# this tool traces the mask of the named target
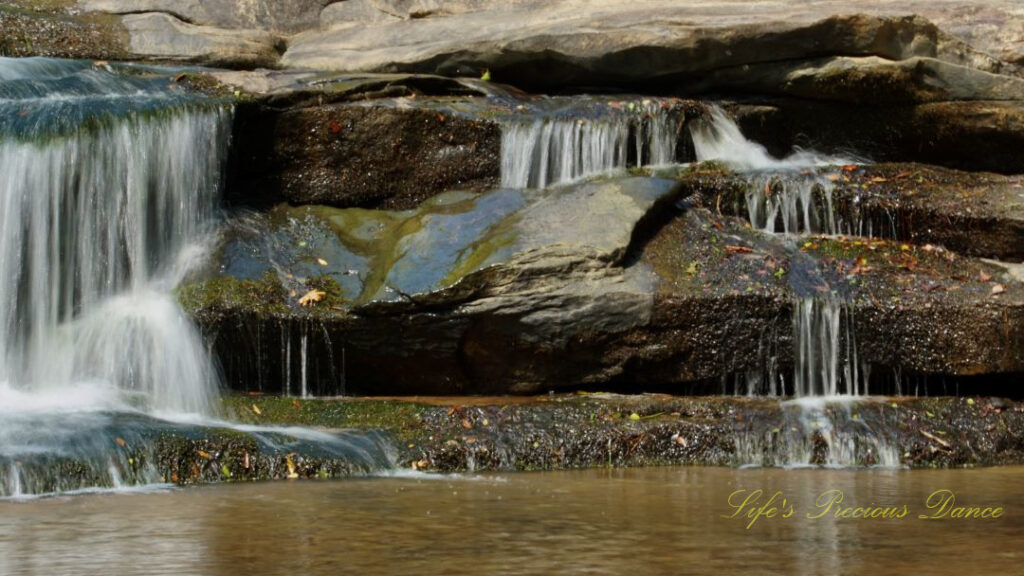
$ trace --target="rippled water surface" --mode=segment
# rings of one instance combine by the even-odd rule
[[[628,574],[1019,574],[1024,559],[1020,544],[1024,535],[1024,467],[956,471],[883,471],[678,468],[444,477],[406,476],[330,482],[306,481],[178,489],[150,493],[102,494],[0,503],[0,574]],[[793,512],[789,518],[760,518],[747,530],[749,519],[732,518],[738,490],[757,490],[769,495],[780,490]],[[908,508],[906,517],[887,519],[837,519],[832,512],[819,518],[815,500],[828,490],[843,491],[845,505]],[[919,514],[936,514],[925,506],[929,495],[938,490],[952,490],[958,505],[1003,507],[1000,519],[918,519]]]

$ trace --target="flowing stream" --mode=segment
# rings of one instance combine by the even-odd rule
[[[112,71],[107,65],[40,59],[0,60],[0,497],[160,482],[151,447],[162,431],[188,432],[189,426],[228,425],[214,420],[218,375],[199,334],[179,306],[172,290],[205,252],[205,239],[214,229],[232,116],[231,107],[178,93],[168,86],[167,75],[147,69]],[[387,463],[386,456],[367,458],[368,469]]]
[[[892,467],[900,465],[900,456],[887,440],[878,436],[856,418],[856,406],[863,401],[881,401],[866,397],[871,369],[858,360],[853,309],[836,294],[803,293],[795,286],[793,304],[793,373],[789,387],[776,369],[776,358],[766,357],[767,368],[746,375],[743,384],[749,394],[766,392],[796,398],[785,403],[785,420],[769,434],[737,434],[737,459],[739,464],[798,466],[820,463],[836,467],[861,464]],[[838,216],[833,206],[831,182],[817,172],[818,167],[857,164],[861,159],[823,155],[801,149],[782,159],[773,158],[762,146],[745,138],[736,123],[719,108],[711,107],[707,118],[692,123],[691,129],[697,161],[719,160],[746,177],[749,183],[746,199],[750,224],[769,233],[788,235],[803,233],[863,233],[863,224]]]
[[[671,109],[666,101],[646,99],[638,102],[623,102],[620,109],[610,108],[595,116],[567,112],[530,114],[504,123],[502,134],[502,186],[514,188],[540,188],[574,181],[586,177],[632,166],[665,165],[675,161],[679,130],[678,112]]]

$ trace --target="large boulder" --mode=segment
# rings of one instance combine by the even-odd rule
[[[746,221],[705,209],[687,181],[705,177],[694,171],[678,176],[683,182],[638,178],[598,181],[539,191],[501,190],[482,195],[461,193],[438,196],[414,211],[396,212],[282,206],[264,216],[240,220],[219,251],[214,277],[184,286],[181,300],[211,340],[230,385],[243,390],[323,394],[529,393],[584,386],[719,392],[725,377],[792,373],[795,361],[794,309],[820,300],[845,316],[856,341],[856,363],[875,366],[874,386],[892,379],[890,368],[957,379],[985,373],[995,379],[1024,371],[1024,286],[1001,267],[962,256],[939,247],[880,240],[810,236],[797,241],[751,229]]]
[[[754,11],[743,16],[687,10],[671,2],[607,3],[585,10],[573,2],[516,4],[437,17],[402,19],[363,26],[308,32],[293,38],[281,62],[285,66],[347,71],[408,71],[467,75],[490,69],[494,77],[522,87],[540,89],[603,85],[660,86],[685,83],[724,68],[834,56],[862,57],[875,56],[891,60],[925,57],[996,73],[1007,66],[946,34],[927,21],[919,17],[835,16],[828,10],[797,10],[794,6],[780,13]]]

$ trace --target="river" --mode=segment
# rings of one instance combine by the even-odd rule
[[[1024,531],[1024,466],[970,470],[905,471],[883,470],[660,468],[462,476],[403,475],[342,481],[307,481],[202,487],[138,493],[114,493],[0,502],[0,574],[23,574],[521,574],[909,574],[1018,573],[1024,557],[1019,538]],[[759,488],[766,498],[779,490],[793,515],[758,518],[749,529],[745,510],[733,517],[740,500]],[[835,518],[835,505],[825,514],[814,502],[829,490],[843,492],[843,506],[907,509],[904,518]],[[931,494],[951,490],[957,506],[1003,508],[999,518],[955,519],[926,504]],[[944,515],[939,519],[920,519],[921,515]]]

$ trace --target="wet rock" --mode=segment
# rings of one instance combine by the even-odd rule
[[[715,206],[727,213],[747,218],[752,198],[763,204],[766,185],[778,201],[783,195],[797,196],[802,189],[811,189],[812,214],[820,232],[862,235],[941,246],[959,254],[1012,261],[1024,261],[1024,182],[1021,177],[978,172],[964,172],[918,164],[900,163],[822,168],[800,174],[778,175],[773,178],[749,177],[727,171],[712,163],[705,167],[697,166],[679,173],[687,194],[700,194],[706,206]],[[773,230],[782,231],[781,214],[773,219]]]
[[[680,392],[720,391],[722,378],[771,370],[792,375],[794,301],[829,294],[846,302],[859,348],[859,362],[879,367],[875,384],[890,387],[888,368],[958,379],[980,374],[1009,375],[1024,373],[1024,287],[998,266],[968,258],[937,246],[850,237],[807,237],[796,240],[751,229],[744,220],[719,214],[719,202],[688,200],[678,214],[666,202],[686,193],[660,180],[633,179],[593,182],[544,192],[498,191],[483,196],[442,194],[413,212],[396,213],[318,208],[279,208],[262,220],[242,222],[235,240],[224,247],[218,269],[225,276],[185,287],[181,299],[212,340],[232,386],[248,390],[334,393],[526,393],[583,386],[638,390],[655,388]],[[311,290],[323,291],[325,297],[313,306],[300,309],[298,299]],[[694,170],[704,182],[729,187],[722,175]]]
[[[327,385],[377,392],[424,389],[434,391],[533,390],[562,381],[592,377],[600,381],[622,371],[625,358],[603,361],[599,344],[646,322],[650,312],[652,276],[643,266],[618,267],[641,228],[670,205],[675,185],[669,181],[640,178],[589,183],[547,191],[499,190],[480,197],[439,197],[412,213],[378,213],[356,210],[292,209],[293,216],[270,218],[280,229],[270,235],[259,226],[238,246],[227,245],[221,268],[229,278],[184,288],[181,299],[224,350],[222,361],[243,369],[252,354],[274,364],[267,389],[300,388],[299,375],[311,373],[295,363],[314,345],[318,353],[310,356]],[[248,295],[272,262],[296,297],[282,303],[277,290],[265,290],[268,314],[261,313],[246,296],[231,296],[240,290]],[[326,299],[312,308],[298,309],[295,299],[308,290],[302,285],[325,274],[331,286]],[[296,333],[304,334],[292,351],[280,349]],[[228,377],[245,386],[251,372]],[[263,335],[245,344],[254,331]]]
[[[525,399],[487,398],[293,400],[286,398],[227,397],[224,402],[239,418],[252,423],[300,424],[331,428],[382,429],[394,435],[398,448],[397,466],[443,472],[540,470],[657,465],[783,465],[825,463],[853,466],[961,467],[1020,463],[1024,457],[1022,438],[1014,432],[1024,423],[1024,410],[1019,403],[999,398],[981,399],[972,405],[961,398],[939,398],[827,403],[806,409],[769,399],[643,395],[580,394],[554,395]],[[259,417],[246,407],[255,401],[262,409]]]
[[[1024,160],[1014,152],[1024,145],[1024,108],[1019,101],[997,102],[972,102],[958,101],[886,106],[857,105],[801,100],[774,100],[730,106],[746,137],[766,145],[772,153],[781,156],[798,146],[830,153],[854,151],[875,161],[916,161],[969,170],[982,170],[1010,174],[1024,173]]]
[[[503,173],[516,170],[502,167],[501,151],[509,126],[525,134],[547,120],[569,128],[576,119],[594,126],[622,129],[620,167],[637,162],[636,138],[626,136],[657,119],[665,129],[669,156],[683,141],[683,124],[700,108],[696,102],[671,98],[609,97],[531,97],[507,87],[491,83],[412,74],[337,74],[287,71],[283,72],[214,72],[207,75],[228,94],[238,90],[245,101],[237,110],[226,198],[236,204],[265,205],[283,201],[299,204],[315,203],[343,207],[408,209],[445,190],[484,191],[499,185]],[[550,135],[554,147],[556,138],[570,132],[566,130]],[[603,140],[592,144],[613,151]]]

